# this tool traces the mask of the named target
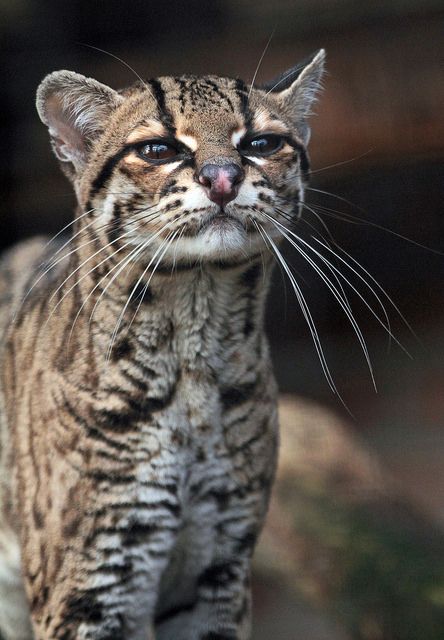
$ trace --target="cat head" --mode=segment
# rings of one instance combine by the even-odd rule
[[[306,149],[309,137],[307,120],[320,85],[326,53],[321,51],[264,86],[248,86],[242,80],[212,76],[163,77],[138,84],[124,91],[116,91],[94,80],[70,71],[57,71],[47,76],[37,90],[37,108],[41,119],[48,127],[54,152],[74,186],[84,222],[96,225],[98,233],[112,230],[116,242],[156,249],[165,245],[165,252],[174,252],[175,259],[220,259],[257,251],[263,244],[261,229],[273,234],[273,219],[279,219],[287,224],[297,218],[309,167]]]

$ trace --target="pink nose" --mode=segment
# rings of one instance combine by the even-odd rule
[[[209,199],[222,207],[236,197],[241,183],[244,179],[244,172],[242,168],[233,162],[221,165],[211,164],[205,164],[202,168],[198,176],[198,181],[204,188]]]

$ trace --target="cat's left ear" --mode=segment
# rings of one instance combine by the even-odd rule
[[[319,51],[273,80],[260,87],[268,93],[273,95],[279,102],[282,109],[289,114],[295,124],[303,133],[308,143],[309,130],[305,123],[311,112],[311,108],[321,87],[321,81],[324,70],[325,56],[325,49],[320,49]]]

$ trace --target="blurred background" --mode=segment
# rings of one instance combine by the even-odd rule
[[[72,69],[120,89],[136,80],[130,70],[111,56],[84,45],[95,46],[119,57],[144,77],[185,73],[239,76],[250,82],[270,35],[274,34],[258,71],[257,82],[269,80],[319,48],[327,49],[325,88],[312,119],[311,155],[313,174],[301,231],[307,238],[328,228],[335,241],[377,280],[412,327],[416,338],[388,299],[384,300],[394,333],[409,355],[388,338],[360,298],[349,289],[351,305],[367,342],[378,391],[374,390],[361,348],[346,317],[326,287],[290,249],[285,254],[298,273],[316,323],[334,380],[352,416],[328,387],[294,295],[276,269],[268,321],[277,377],[283,393],[297,395],[294,413],[300,408],[326,425],[340,423],[341,435],[371,459],[372,473],[383,474],[422,524],[423,545],[430,551],[429,531],[439,539],[444,525],[444,227],[443,204],[444,106],[443,59],[444,7],[440,0],[274,0],[142,0],[116,1],[0,0],[1,86],[1,248],[37,233],[54,234],[70,220],[74,204],[71,188],[55,164],[45,129],[34,110],[35,89],[44,75],[58,68]],[[268,570],[273,552],[263,548],[256,583],[257,625],[254,637],[314,640],[347,638],[428,640],[444,636],[441,613],[444,606],[444,583],[434,594],[434,631],[405,629],[387,619],[396,618],[392,592],[363,570],[365,583],[376,580],[370,598],[374,613],[355,614],[360,620],[350,623],[351,598],[334,599],[330,591],[300,583],[280,589],[283,566]],[[376,299],[350,269],[335,262],[376,311]],[[438,550],[428,566],[421,551],[412,566],[421,565],[425,580],[429,565],[437,566],[443,557]],[[392,494],[383,481],[377,495]],[[404,547],[395,546],[394,554],[402,558]],[[291,410],[286,424],[291,431]],[[293,569],[297,574],[302,555]],[[320,438],[315,446],[327,446]]]

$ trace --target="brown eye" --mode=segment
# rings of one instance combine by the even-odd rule
[[[281,149],[284,143],[284,139],[280,136],[275,134],[268,134],[249,139],[241,142],[240,146],[240,150],[242,153],[247,155],[264,156],[272,155]]]
[[[144,160],[151,161],[167,161],[179,155],[178,149],[172,144],[160,141],[152,141],[150,142],[144,143],[138,147],[138,153]]]

